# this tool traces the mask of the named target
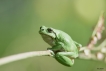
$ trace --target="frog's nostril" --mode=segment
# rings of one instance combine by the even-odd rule
[[[42,26],[39,28],[42,29]]]
[[[40,26],[40,30],[43,31],[44,31],[44,26]]]
[[[44,30],[41,25],[40,30],[43,31]]]

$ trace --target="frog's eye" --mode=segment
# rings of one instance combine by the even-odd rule
[[[46,30],[50,33],[52,33],[54,31],[50,28],[49,28]]]

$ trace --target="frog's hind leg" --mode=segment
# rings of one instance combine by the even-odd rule
[[[74,63],[74,59],[72,59],[66,56],[60,55],[56,55],[55,58],[58,62],[66,66],[71,67]]]

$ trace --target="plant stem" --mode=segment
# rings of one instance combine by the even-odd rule
[[[19,60],[25,59],[30,57],[39,56],[50,56],[51,54],[50,55],[50,50],[46,50],[48,51],[34,51],[22,53],[9,56],[2,58],[0,58],[0,66],[5,64]]]

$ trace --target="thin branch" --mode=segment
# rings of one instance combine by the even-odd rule
[[[0,58],[0,66],[8,63],[20,60],[32,57],[39,56],[51,56],[51,51],[49,50],[45,51],[35,51],[22,53],[9,56],[2,58]]]
[[[84,49],[84,52],[80,52],[79,54],[79,58],[82,59],[90,59],[102,61],[106,62],[106,38],[99,46],[95,47],[95,45],[97,42],[97,41],[101,39],[103,30],[105,29],[104,24],[104,12],[102,12],[99,18],[97,25],[95,27],[90,40],[89,41],[88,45],[80,49],[80,51],[83,51]]]
[[[102,33],[105,28],[104,25],[104,10],[103,13],[102,11],[98,21],[96,26],[95,27],[90,40],[89,41],[88,46],[87,44],[87,48],[91,49],[97,42],[97,41],[101,39],[102,35],[101,33]]]
[[[96,47],[91,49],[93,51],[98,51],[103,49],[105,52],[106,54],[106,50],[102,48],[106,47],[106,38],[100,45]]]

